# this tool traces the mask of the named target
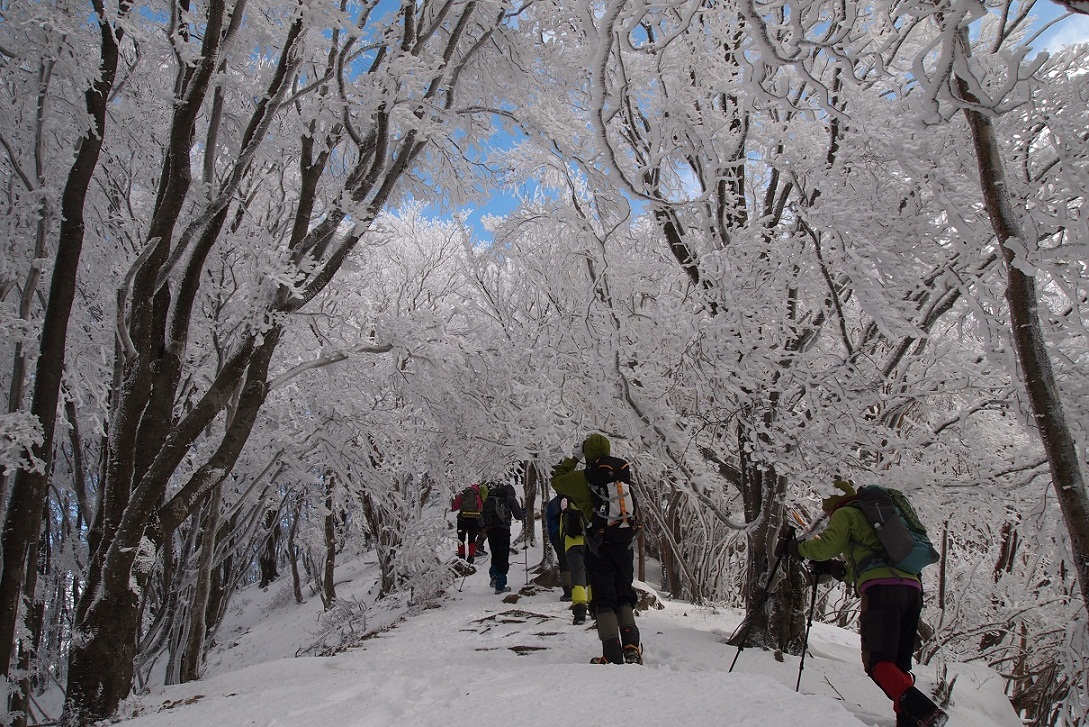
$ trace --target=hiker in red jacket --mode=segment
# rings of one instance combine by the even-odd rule
[[[474,483],[454,497],[450,510],[458,513],[456,523],[458,541],[457,550],[458,557],[466,559],[469,564],[473,563],[477,552],[477,538],[481,525],[482,500],[479,483]]]

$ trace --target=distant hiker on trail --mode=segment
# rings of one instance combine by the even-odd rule
[[[457,512],[456,525],[458,541],[457,550],[458,557],[465,559],[471,564],[474,562],[477,549],[476,542],[481,526],[481,515],[483,503],[479,484],[474,483],[455,496],[452,501],[451,510]]]
[[[516,495],[513,485],[506,482],[488,485],[488,495],[484,502],[482,515],[484,526],[487,530],[488,543],[491,550],[491,562],[489,570],[492,585],[497,595],[511,590],[507,583],[508,577],[512,519],[524,520],[525,512]]]
[[[843,573],[861,597],[860,630],[863,664],[866,672],[893,702],[897,727],[939,727],[947,722],[947,714],[915,686],[911,670],[917,630],[923,603],[922,583],[919,576],[889,565],[885,549],[874,527],[858,505],[858,496],[851,481],[837,480],[834,486],[840,491],[822,500],[822,509],[830,516],[827,525],[818,538],[802,541],[795,540],[793,529],[788,526],[782,529],[775,551],[777,557],[789,556],[828,562],[840,554],[845,557]],[[825,567],[821,570],[836,575],[834,568]]]
[[[586,620],[589,597],[588,578],[586,565],[585,524],[582,512],[570,498],[560,495],[560,527],[561,537],[569,569],[573,618],[573,625],[583,625]]]
[[[488,555],[485,545],[487,538],[487,530],[482,521],[476,540],[476,553],[479,557]],[[480,495],[482,502],[487,500],[488,493],[488,485],[485,481],[480,484]]]
[[[571,601],[572,586],[571,575],[567,559],[564,541],[560,528],[560,513],[562,497],[556,494],[546,505],[544,518],[550,544],[556,554],[562,591],[561,601]]]
[[[635,623],[634,609],[638,601],[634,588],[634,543],[637,530],[636,505],[630,485],[630,474],[627,463],[610,455],[611,445],[605,436],[595,433],[586,438],[571,457],[565,458],[553,468],[551,481],[554,491],[570,498],[582,513],[585,523],[586,565],[592,590],[590,604],[595,613],[598,633],[602,646],[602,655],[590,661],[603,664],[642,663],[642,651],[638,628]],[[586,468],[576,469],[582,458],[586,461]]]

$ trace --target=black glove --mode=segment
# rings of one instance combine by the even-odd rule
[[[797,546],[797,542],[794,536],[795,531],[793,527],[789,525],[784,525],[780,531],[778,540],[774,550],[774,555],[778,558],[786,556],[797,558],[799,557]]]

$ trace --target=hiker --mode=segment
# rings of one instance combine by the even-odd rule
[[[551,483],[555,491],[571,499],[583,515],[587,528],[585,535],[586,552],[585,557],[588,580],[592,587],[589,604],[597,620],[597,629],[602,648],[602,655],[590,661],[601,664],[642,663],[642,651],[634,614],[637,598],[634,588],[634,547],[636,528],[632,495],[626,481],[619,488],[614,480],[607,485],[625,494],[621,499],[631,511],[627,515],[615,517],[609,505],[616,505],[616,500],[603,501],[598,494],[599,509],[595,511],[595,497],[591,489],[591,479],[599,493],[603,486],[598,484],[610,478],[599,474],[606,465],[623,467],[623,478],[628,478],[627,463],[611,457],[611,444],[605,436],[595,433],[587,437],[575,450],[573,456],[565,458],[553,468]],[[580,459],[585,459],[586,467],[577,470]]]
[[[476,540],[476,553],[479,557],[488,555],[485,545],[487,538],[487,529],[481,520],[481,525]],[[485,481],[480,483],[480,495],[482,502],[486,501],[488,494],[488,485]]]
[[[558,568],[562,593],[560,600],[566,602],[571,601],[572,596],[571,573],[569,568],[563,536],[560,529],[560,515],[562,496],[556,495],[546,504],[544,518],[550,544],[557,557]]]
[[[892,701],[898,727],[939,727],[947,722],[947,714],[915,686],[911,670],[917,630],[923,603],[922,583],[919,576],[892,567],[884,558],[885,550],[874,528],[857,505],[858,497],[853,484],[847,480],[837,480],[834,485],[838,492],[822,500],[822,508],[829,517],[827,525],[818,538],[798,541],[789,525],[783,528],[775,549],[776,557],[789,556],[842,565],[840,572],[861,596],[860,627],[862,660],[866,673]],[[822,563],[821,571],[838,575],[835,568]],[[846,562],[832,560],[842,554]]]
[[[526,513],[518,500],[512,484],[505,482],[488,485],[488,495],[484,502],[482,514],[483,524],[487,531],[488,544],[491,550],[491,562],[489,570],[492,585],[497,595],[511,590],[507,583],[508,577],[512,519],[523,520]]]
[[[589,597],[588,581],[586,564],[585,525],[582,512],[569,497],[560,496],[560,525],[561,537],[567,560],[571,585],[572,619],[573,625],[583,625],[586,620]]]
[[[480,493],[480,487],[479,483],[474,483],[455,496],[451,505],[451,510],[457,512],[456,525],[458,542],[457,549],[457,556],[471,564],[474,562],[477,550],[476,542],[481,526],[481,514],[483,502]]]

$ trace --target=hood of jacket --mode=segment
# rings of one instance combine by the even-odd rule
[[[611,452],[611,446],[609,441],[603,434],[595,433],[588,436],[584,441],[582,447],[586,463],[591,464],[603,456],[610,456]]]

